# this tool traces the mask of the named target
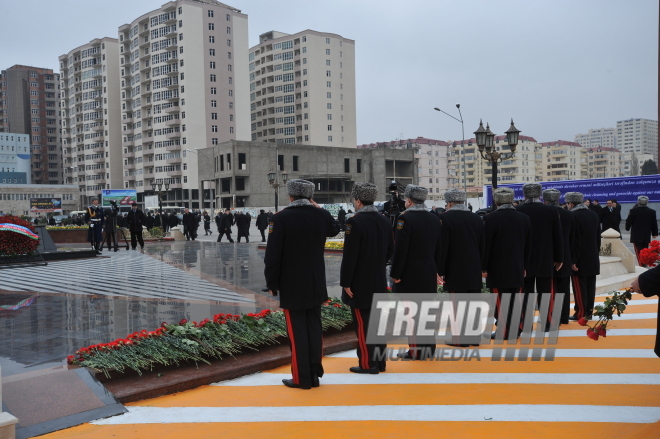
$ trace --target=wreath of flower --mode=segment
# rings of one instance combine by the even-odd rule
[[[9,231],[4,232],[0,233],[0,256],[13,256],[31,254],[36,251],[40,241],[22,234]],[[35,233],[35,228],[33,224],[16,216],[10,215],[0,216],[0,223],[9,224],[13,224],[27,228],[32,232]]]

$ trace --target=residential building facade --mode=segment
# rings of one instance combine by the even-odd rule
[[[602,128],[600,129],[589,129],[588,134],[577,134],[575,137],[574,142],[579,144],[584,147],[589,148],[607,147],[612,148],[617,148],[617,128]]]
[[[62,202],[62,214],[67,215],[72,211],[81,210],[82,207],[79,202],[79,187],[76,185],[45,185],[0,183],[0,214],[24,215],[37,216],[41,215],[30,211],[30,198],[61,198]]]
[[[63,181],[62,168],[62,157],[60,145],[60,112],[58,106],[60,91],[59,75],[55,73],[50,69],[19,65],[16,65],[0,72],[0,133],[26,134],[30,136],[31,169],[30,181],[39,184],[59,184]]]
[[[422,137],[411,139],[406,139],[358,145],[357,149],[374,149],[378,148],[393,149],[414,149],[418,167],[418,173],[419,184],[429,189],[428,200],[444,200],[444,192],[448,189],[455,187],[457,179],[456,172],[456,158],[454,149],[448,142]]]
[[[274,31],[260,35],[260,43],[249,49],[249,70],[251,139],[255,141],[353,148],[357,145],[356,123],[355,66],[355,42],[336,34],[306,30],[292,35]]]
[[[139,203],[147,192],[151,192],[151,183],[170,183],[169,199],[180,206],[200,208],[200,194],[197,151],[233,139],[249,139],[248,80],[248,27],[247,16],[236,9],[214,0],[177,0],[166,3],[159,9],[150,12],[119,28],[119,68],[121,95],[121,156],[124,171],[122,188],[137,189]]]
[[[88,205],[91,198],[100,194],[102,189],[122,188],[121,125],[120,120],[118,50],[118,41],[113,38],[105,37],[95,39],[59,57],[61,73],[62,147],[65,184],[79,186],[80,205]]]
[[[583,166],[586,162],[583,154],[585,149],[579,143],[561,140],[538,143],[536,151],[538,161],[537,172],[537,179],[540,181],[550,181],[573,180],[584,178],[583,173]]]
[[[637,118],[635,119],[630,119],[617,122],[616,131],[617,129],[617,148],[624,154],[633,152],[637,155],[646,154],[651,154],[654,160],[657,164],[658,158],[658,122],[655,120]]]
[[[614,148],[598,147],[600,148],[583,148],[582,169],[582,179],[621,177],[621,153],[618,149]]]
[[[274,207],[275,192],[279,193],[279,207],[286,206],[289,200],[281,177],[285,170],[289,179],[303,179],[311,181],[316,185],[314,200],[319,203],[350,203],[352,185],[357,182],[369,182],[378,185],[378,200],[384,201],[388,199],[388,185],[395,179],[401,186],[418,183],[416,151],[412,149],[393,149],[385,148],[363,149],[294,144],[281,144],[270,142],[230,141],[201,151],[199,157],[200,181],[211,181],[216,188],[215,204],[218,208],[233,207]],[[281,187],[274,189],[269,182],[268,175],[271,171],[275,172]]]
[[[4,133],[0,133],[0,183],[30,184],[31,180],[30,142],[31,136],[28,134]]]

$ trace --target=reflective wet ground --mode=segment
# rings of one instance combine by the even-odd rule
[[[62,364],[63,359],[81,347],[111,341],[142,329],[154,330],[163,322],[177,322],[184,318],[191,321],[199,321],[218,313],[246,313],[279,306],[277,300],[260,290],[266,286],[263,275],[264,250],[258,249],[256,243],[244,244],[217,243],[205,241],[189,242],[147,243],[143,253],[136,251],[103,252],[103,257],[50,263],[45,267],[12,268],[0,270],[0,365],[5,376]],[[325,258],[329,295],[340,295],[339,278],[341,254],[327,254]]]

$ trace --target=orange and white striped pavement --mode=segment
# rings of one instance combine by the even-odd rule
[[[376,375],[356,375],[347,370],[358,363],[354,350],[324,357],[325,374],[319,388],[309,390],[289,389],[281,384],[281,379],[290,377],[290,367],[284,367],[176,394],[128,404],[128,413],[43,436],[49,439],[121,438],[132,439],[197,437],[330,438],[397,438],[415,435],[462,438],[554,438],[591,437],[626,439],[660,439],[660,360],[653,352],[658,304],[658,300],[635,295],[624,315],[615,319],[607,337],[594,341],[586,337],[585,329],[574,323],[562,326],[553,361],[490,360],[492,345],[479,350],[481,360],[439,361],[389,361],[386,372]]]

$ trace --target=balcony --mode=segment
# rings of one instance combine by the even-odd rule
[[[96,132],[105,130],[103,125],[98,125],[96,126],[91,128],[92,131],[96,131]]]
[[[127,147],[132,147],[136,144],[135,143],[134,141],[124,141],[126,142],[122,142],[122,146]]]
[[[182,137],[180,132],[172,132],[174,133],[170,133],[166,134],[166,138],[169,139],[174,139]]]
[[[166,113],[173,113],[178,112],[180,111],[180,107],[177,105],[178,106],[174,106],[164,109],[163,111]]]
[[[180,158],[174,158],[166,159],[166,163],[169,164],[177,164],[182,163],[182,158],[178,157]]]
[[[125,158],[134,158],[135,156],[135,152],[126,152],[128,153],[124,153],[123,156]]]
[[[151,70],[150,69],[150,67],[148,63],[146,62],[140,62],[140,72],[145,71]]]
[[[180,170],[176,170],[172,171],[167,171],[166,173],[168,177],[178,177],[182,175],[182,171]]]
[[[135,169],[135,165],[134,163],[124,164],[124,169],[129,170],[133,170]]]
[[[170,183],[170,189],[180,189],[182,188],[182,184],[180,183]]]
[[[169,145],[164,148],[168,151],[180,151],[181,149],[181,145]]]
[[[143,171],[143,179],[152,178],[156,177],[154,176],[156,175],[152,172]]]
[[[180,119],[172,119],[174,120],[169,120],[165,122],[164,123],[165,126],[171,126],[178,125],[181,123]]]

